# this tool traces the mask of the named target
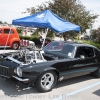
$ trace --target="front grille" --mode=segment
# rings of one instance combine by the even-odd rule
[[[4,66],[0,66],[0,76],[9,77],[10,76],[9,73],[10,75],[9,68]]]

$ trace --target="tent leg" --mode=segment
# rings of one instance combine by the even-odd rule
[[[45,43],[45,41],[48,31],[49,28],[47,28],[45,35],[41,48],[42,49]]]

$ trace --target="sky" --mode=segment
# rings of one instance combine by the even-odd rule
[[[37,5],[40,5],[41,3],[47,1],[51,1],[49,0],[0,0],[0,21],[9,23],[10,24],[11,24],[13,19],[16,19],[30,15],[28,13],[24,14],[21,13],[24,12],[25,12],[27,7],[28,8],[35,6],[34,7]],[[85,9],[92,11],[90,12],[95,13],[99,15],[99,16],[96,20],[96,21],[93,26],[93,28],[98,28],[100,25],[100,0],[80,0],[82,4],[87,8]]]

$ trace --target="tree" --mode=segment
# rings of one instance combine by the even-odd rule
[[[96,39],[97,42],[100,42],[100,27],[96,28],[98,29],[94,29],[90,31],[91,35],[92,40],[93,39]]]
[[[4,22],[4,24],[9,24],[6,22]]]
[[[2,20],[1,22],[0,20],[0,24],[3,24]]]
[[[95,20],[98,16],[97,14],[92,14],[91,11],[89,11],[85,8],[80,1],[81,0],[54,0],[50,1],[43,3],[42,4],[37,6],[36,8],[34,7],[28,8],[27,11],[28,12],[31,14],[32,14],[48,9],[50,10],[59,16],[64,19],[80,26],[81,26],[81,33],[86,33],[86,29],[87,29],[91,28]],[[69,33],[67,32],[66,32],[64,33],[63,34],[64,40],[66,40],[66,33]]]
[[[0,24],[7,24],[9,23],[5,22],[0,21]]]

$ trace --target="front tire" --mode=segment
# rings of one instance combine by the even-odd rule
[[[17,42],[13,42],[12,45],[12,49],[17,50],[19,48],[20,44]]]
[[[57,74],[53,71],[48,71],[46,72],[45,72],[39,76],[39,78],[37,80],[35,86],[36,84],[37,89],[41,92],[47,92],[51,90],[52,90],[52,88],[56,85],[57,81]]]

